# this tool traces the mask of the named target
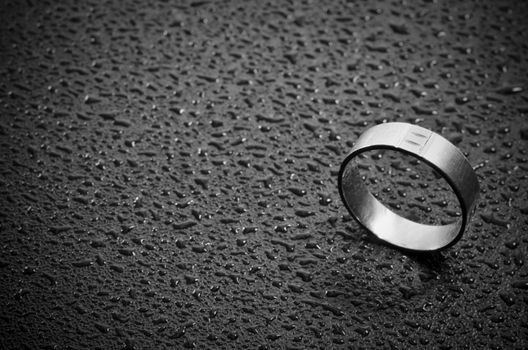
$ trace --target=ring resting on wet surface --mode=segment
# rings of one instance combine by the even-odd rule
[[[351,215],[364,227],[381,240],[403,249],[414,251],[435,251],[449,247],[456,243],[462,236],[468,224],[473,213],[479,192],[478,180],[474,171],[467,159],[459,149],[443,137],[427,129],[411,124],[395,122],[376,125],[366,130],[359,138],[341,166],[338,179],[340,195]],[[397,151],[417,158],[436,170],[449,184],[458,199],[462,215],[457,221],[444,225],[428,225],[412,221],[396,214],[381,203],[369,191],[365,185],[353,160],[361,154],[370,150],[396,150]]]

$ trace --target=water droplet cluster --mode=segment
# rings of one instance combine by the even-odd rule
[[[114,348],[133,349],[193,348],[202,349],[260,348],[315,349],[334,347],[357,348],[527,348],[528,269],[528,195],[527,190],[528,90],[528,3],[510,1],[394,1],[370,2],[340,1],[175,1],[67,1],[2,1],[0,9],[0,347],[10,349]],[[443,135],[465,152],[481,182],[481,199],[469,231],[454,248],[431,256],[412,256],[379,244],[353,221],[338,197],[337,180],[338,167],[355,140],[367,127],[387,121],[413,122]],[[448,197],[416,195],[409,188],[417,185],[442,194],[434,177],[415,177],[412,167],[386,155],[386,170],[398,186],[376,190],[398,211],[432,217],[458,214]]]

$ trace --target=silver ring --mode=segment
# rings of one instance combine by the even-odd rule
[[[350,213],[360,224],[377,237],[388,244],[411,251],[434,251],[450,247],[460,239],[469,222],[479,195],[479,185],[477,177],[471,165],[459,149],[443,137],[427,129],[411,124],[395,122],[376,125],[366,130],[359,138],[341,166],[338,179],[340,195]],[[372,195],[362,181],[357,168],[352,160],[360,154],[374,149],[386,149],[393,150],[416,157],[435,169],[449,184],[458,199],[462,215],[457,221],[444,225],[429,225],[415,222],[398,215],[385,206]]]

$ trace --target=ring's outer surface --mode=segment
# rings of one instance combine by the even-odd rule
[[[350,153],[342,163],[338,178],[340,195],[347,208],[354,218],[364,227],[380,239],[390,244],[406,250],[417,251],[434,251],[450,247],[460,239],[473,213],[479,192],[478,180],[469,162],[460,150],[443,137],[427,129],[411,124],[395,122],[376,125],[365,131],[356,142]],[[430,225],[414,222],[396,214],[379,202],[368,190],[364,184],[355,165],[352,160],[361,153],[377,149],[390,149],[414,156],[432,167],[448,182],[458,199],[462,214],[461,218],[454,222],[446,225]]]

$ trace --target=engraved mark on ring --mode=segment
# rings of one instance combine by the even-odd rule
[[[400,144],[401,147],[408,149],[416,153],[420,153],[429,140],[432,134],[433,133],[427,130],[422,132],[417,131],[412,129],[407,131]]]

